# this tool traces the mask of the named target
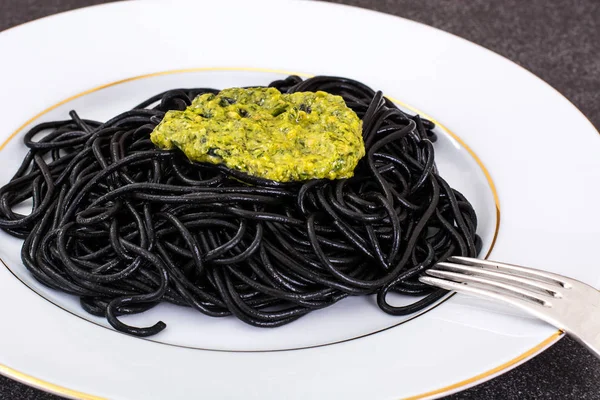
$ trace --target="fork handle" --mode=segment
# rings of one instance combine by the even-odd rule
[[[569,335],[572,337],[581,344],[585,346],[592,353],[598,358],[600,359],[600,339],[598,335],[592,340],[584,339],[580,336],[573,334]]]
[[[582,323],[572,327],[564,329],[564,331],[590,350],[596,357],[600,358],[600,304],[596,304],[592,302],[587,304],[583,307],[578,307],[577,309],[571,310],[574,313],[581,314],[578,320],[583,321]]]

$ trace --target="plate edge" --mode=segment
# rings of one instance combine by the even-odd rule
[[[565,336],[564,331],[559,330],[534,347],[514,358],[500,365],[475,376],[446,386],[432,391],[404,398],[401,400],[422,400],[435,399],[461,391],[485,382],[510,370],[531,359],[551,346]]]

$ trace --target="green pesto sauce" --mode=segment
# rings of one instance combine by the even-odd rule
[[[205,94],[198,96],[185,111],[168,111],[163,120],[152,132],[151,141],[161,149],[179,148],[193,161],[225,164],[229,168],[239,170],[251,175],[281,182],[300,181],[317,178],[335,179],[351,177],[358,162],[365,154],[362,132],[362,123],[356,114],[347,106],[341,97],[320,91],[283,94],[274,88],[233,88],[224,90],[217,94]]]

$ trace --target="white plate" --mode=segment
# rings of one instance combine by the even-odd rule
[[[600,242],[600,213],[596,207],[600,174],[600,136],[578,110],[549,86],[516,65],[469,42],[414,22],[354,8],[309,2],[117,2],[58,15],[0,33],[1,141],[11,138],[0,150],[0,182],[6,183],[25,151],[20,139],[27,127],[45,120],[64,118],[72,107],[87,118],[107,118],[166,88],[186,86],[224,87],[266,83],[289,73],[342,75],[358,79],[434,117],[455,133],[440,128],[436,152],[441,173],[473,202],[480,219],[480,234],[493,258],[547,269],[598,285],[600,273],[595,267],[595,245]],[[497,375],[538,353],[561,337],[556,329],[511,309],[459,295],[420,315],[397,319],[378,311],[369,298],[348,299],[282,328],[267,330],[249,327],[232,318],[217,320],[166,305],[127,320],[135,325],[165,320],[170,328],[147,341],[114,332],[104,321],[81,312],[76,299],[39,286],[20,263],[19,240],[0,234],[0,256],[8,268],[0,268],[0,313],[4,328],[0,332],[0,373],[62,395],[80,398],[140,399],[237,398],[277,399],[310,398],[380,399],[436,397],[457,391]]]

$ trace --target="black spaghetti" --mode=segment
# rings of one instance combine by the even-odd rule
[[[427,268],[451,255],[476,256],[481,247],[475,212],[467,200],[439,176],[434,161],[434,123],[402,112],[379,92],[351,79],[319,76],[305,80],[293,76],[269,84],[282,92],[323,91],[341,96],[362,120],[366,155],[359,163],[352,178],[339,180],[317,180],[295,183],[280,183],[249,176],[222,166],[190,162],[181,152],[158,150],[148,138],[167,110],[184,110],[198,94],[219,92],[213,89],[177,89],[157,95],[104,123],[82,119],[73,111],[70,120],[42,123],[30,130],[23,139],[29,151],[12,180],[0,189],[0,229],[24,240],[21,260],[35,278],[48,287],[80,297],[82,307],[92,315],[105,316],[116,330],[139,336],[155,335],[167,326],[162,322],[143,328],[128,326],[118,316],[143,312],[164,301],[193,308],[212,317],[232,316],[258,327],[277,327],[350,296],[376,294],[380,309],[397,316],[417,311],[439,300],[446,292],[419,283],[418,276]],[[385,300],[388,291],[422,297],[409,306],[394,307]],[[16,205],[31,201],[31,214],[17,214]]]

